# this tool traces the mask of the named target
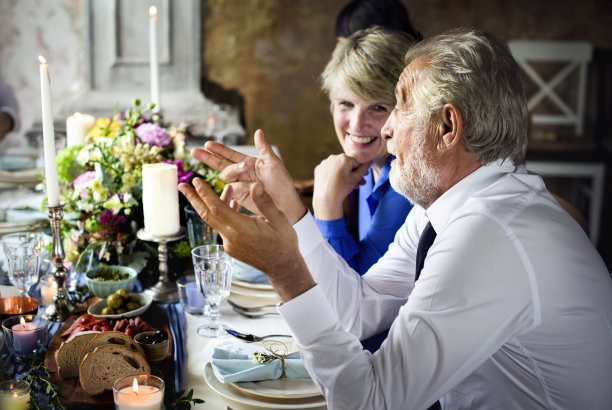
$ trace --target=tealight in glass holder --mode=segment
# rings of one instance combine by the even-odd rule
[[[163,380],[157,376],[142,374],[122,377],[114,382],[113,387],[113,396],[116,410],[132,410],[136,409],[157,410],[162,410],[164,399],[165,384]]]
[[[29,383],[23,380],[6,380],[0,384],[0,409],[7,410],[25,410],[29,409],[30,393],[30,387]]]
[[[20,315],[5,319],[2,323],[2,328],[6,345],[7,345],[9,352],[18,357],[30,357],[35,353],[40,353],[45,352],[48,338],[48,327],[49,321],[45,318],[41,316],[29,315]]]

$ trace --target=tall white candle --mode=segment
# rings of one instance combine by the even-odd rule
[[[53,120],[50,92],[50,86],[49,69],[44,57],[39,56],[40,66],[41,99],[42,107],[43,142],[44,152],[45,174],[47,187],[48,203],[49,207],[59,206],[59,189],[56,164],[56,157],[55,140]]]
[[[178,192],[178,185],[177,168],[175,164],[160,163],[155,164],[145,164],[142,168],[142,192],[144,220],[144,230],[149,234],[155,236],[171,236],[176,234],[180,231]]]
[[[77,112],[66,118],[66,146],[80,145],[84,145],[86,141],[86,137],[89,130],[95,126],[96,120],[93,116]]]
[[[149,9],[150,22],[149,20],[149,36],[150,58],[150,78],[151,100],[155,105],[154,112],[160,112],[160,89],[157,44],[157,8],[152,5]]]

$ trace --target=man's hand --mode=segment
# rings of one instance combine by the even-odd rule
[[[221,177],[226,183],[231,185],[233,192],[233,198],[239,203],[254,213],[261,214],[250,193],[254,183],[259,181],[276,206],[286,215],[292,225],[304,216],[306,209],[294,187],[292,178],[280,158],[275,155],[271,147],[266,141],[262,130],[257,130],[254,135],[255,145],[261,158],[247,156],[216,142],[207,142],[205,146],[206,150],[198,148],[192,149],[192,156],[200,160],[219,172]]]
[[[313,207],[315,216],[319,219],[326,220],[336,220],[343,218],[343,202],[347,195],[357,186],[365,182],[363,178],[367,173],[371,163],[360,164],[354,159],[344,154],[331,155],[320,163],[315,169],[313,200]]]
[[[231,185],[227,186],[220,198],[201,178],[194,178],[192,186],[183,183],[179,185],[179,190],[188,200],[201,217],[218,231],[222,238],[225,251],[231,256],[257,268],[266,274],[284,303],[313,287],[315,283],[299,251],[296,233],[286,217],[274,204],[270,196],[265,193],[260,183],[255,182],[250,185],[248,195],[262,215],[248,216],[237,212],[231,201],[233,194]]]

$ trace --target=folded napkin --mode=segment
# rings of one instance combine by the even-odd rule
[[[261,271],[253,267],[238,260],[234,260],[232,275],[237,280],[253,284],[268,284],[270,283],[266,275]]]
[[[253,359],[253,355],[231,352],[225,349],[215,348],[213,352],[211,363],[214,373],[218,380],[225,383],[244,381],[251,381],[272,380],[280,378],[282,374],[282,363],[280,359],[274,359],[266,363],[256,363]],[[285,378],[296,379],[311,379],[304,366],[300,354],[297,352],[284,357],[285,371]]]

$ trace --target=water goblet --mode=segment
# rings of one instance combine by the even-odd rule
[[[11,283],[19,289],[20,295],[26,295],[31,287],[38,281],[41,256],[43,248],[43,240],[42,233],[22,232],[5,235],[1,239],[4,251],[8,264],[8,276]]]
[[[220,314],[219,310],[221,302],[229,296],[231,284],[233,259],[225,253],[222,245],[203,245],[192,249],[192,256],[195,275],[198,286],[205,298],[208,306],[207,322],[196,330],[199,336],[214,338],[218,337],[224,334],[224,329],[219,323]]]

